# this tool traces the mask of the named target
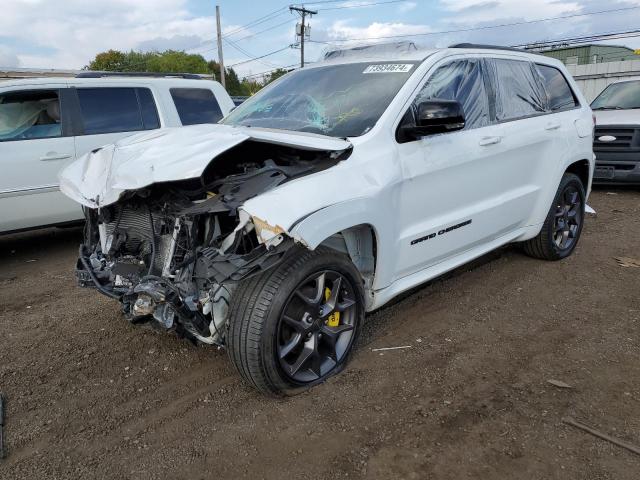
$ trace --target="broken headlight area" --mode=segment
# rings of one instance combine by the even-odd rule
[[[98,209],[85,209],[86,223],[85,241],[80,250],[77,272],[79,283],[83,286],[98,288],[102,293],[120,301],[126,316],[134,322],[150,320],[167,329],[172,328],[188,338],[211,344],[223,345],[230,298],[237,282],[259,273],[277,264],[295,243],[278,227],[272,227],[259,219],[253,219],[240,207],[246,200],[294,178],[314,172],[328,163],[280,156],[277,163],[269,157],[259,164],[238,164],[233,172],[228,166],[224,176],[207,172],[199,179],[154,185],[134,192],[127,192],[117,203]]]

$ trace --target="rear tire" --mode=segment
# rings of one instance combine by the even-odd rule
[[[349,258],[333,250],[322,248],[312,251],[297,247],[282,263],[264,273],[241,282],[231,298],[227,348],[229,357],[237,370],[247,383],[263,393],[277,396],[301,393],[341,371],[349,359],[364,317],[364,294],[361,277]]]
[[[585,211],[585,192],[584,187],[579,177],[570,173],[564,173],[553,202],[540,232],[537,236],[524,243],[524,250],[527,255],[540,259],[554,261],[566,258],[573,252],[579,240],[584,221]]]

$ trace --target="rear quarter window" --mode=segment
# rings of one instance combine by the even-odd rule
[[[544,86],[548,96],[549,107],[552,112],[558,112],[572,109],[580,105],[565,77],[559,69],[551,66],[536,64],[536,67],[544,81]]]
[[[495,94],[495,115],[498,122],[510,121],[542,114],[548,113],[548,101],[540,76],[535,70],[532,64],[526,61],[505,59],[487,59],[487,73]]]
[[[170,92],[180,118],[182,125],[188,125],[212,123],[217,123],[223,116],[221,109],[213,93],[210,89],[202,88],[171,88]]]

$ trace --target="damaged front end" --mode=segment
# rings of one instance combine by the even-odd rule
[[[348,152],[335,152],[302,150],[286,146],[247,141],[215,158],[198,178],[153,184],[137,190],[125,191],[115,203],[95,208],[85,207],[86,226],[84,243],[80,247],[77,274],[79,285],[96,288],[104,294],[121,302],[126,316],[133,322],[152,321],[166,329],[174,329],[181,335],[196,341],[219,345],[224,345],[230,299],[237,283],[276,265],[295,244],[282,228],[270,225],[242,210],[245,201],[291,180],[331,167],[347,156]]]

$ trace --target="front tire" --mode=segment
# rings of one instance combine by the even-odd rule
[[[564,173],[553,202],[540,232],[535,238],[529,240],[524,243],[524,250],[527,255],[535,258],[554,261],[566,258],[573,252],[579,240],[583,225],[585,214],[585,192],[584,187],[579,177],[570,173]]]
[[[349,359],[364,317],[364,295],[361,277],[348,257],[333,250],[322,248],[312,251],[296,247],[295,251],[276,267],[240,283],[231,300],[227,348],[230,359],[242,377],[252,386],[263,393],[274,395],[290,395],[302,392],[341,371]]]

